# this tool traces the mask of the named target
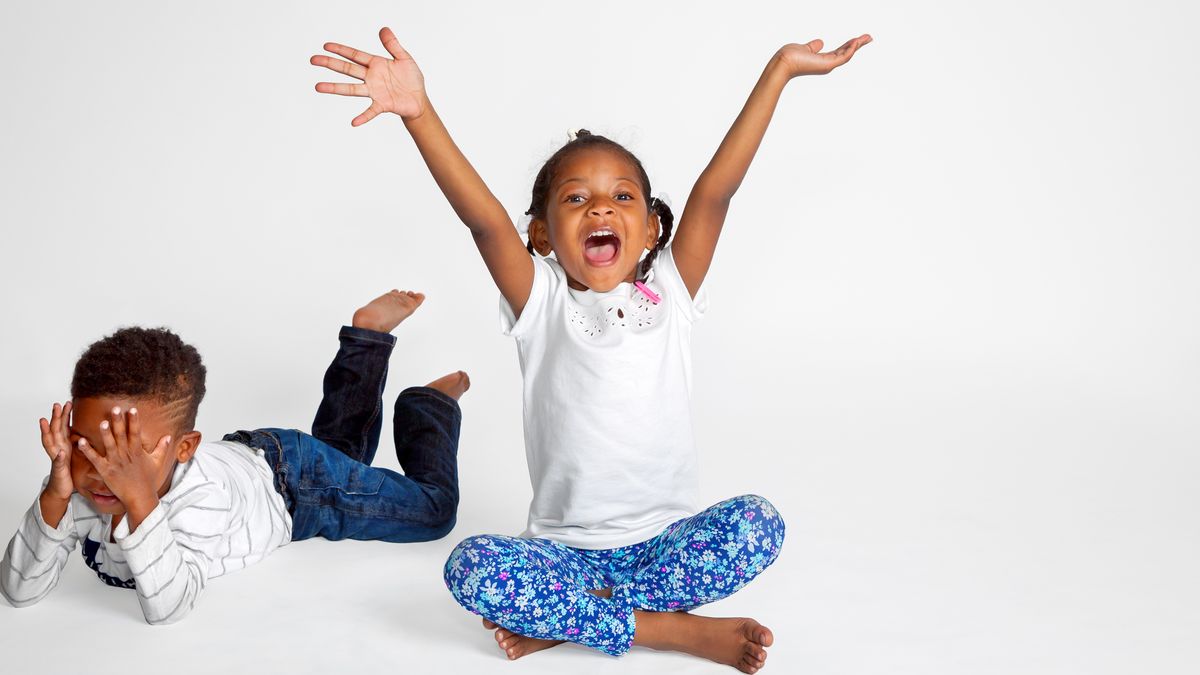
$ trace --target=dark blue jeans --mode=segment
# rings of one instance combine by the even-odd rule
[[[309,435],[299,431],[273,428],[234,432],[223,438],[262,449],[275,475],[275,485],[293,518],[293,541],[318,536],[333,540],[346,538],[398,542],[428,541],[442,537],[453,529],[459,497],[456,454],[462,413],[456,400],[430,387],[410,387],[400,394],[394,407],[393,428],[397,456],[405,474],[370,466],[377,449],[382,428],[382,394],[395,336],[347,326],[339,333],[340,348],[324,377],[324,394]]]

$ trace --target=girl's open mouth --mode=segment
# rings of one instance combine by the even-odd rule
[[[584,243],[584,255],[588,262],[597,265],[604,265],[615,261],[621,244],[619,238],[609,230],[599,230],[590,234]]]

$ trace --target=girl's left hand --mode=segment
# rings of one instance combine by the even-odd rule
[[[857,50],[872,41],[871,35],[864,34],[856,38],[851,39],[835,50],[822,53],[824,44],[822,40],[815,39],[805,44],[787,44],[777,52],[777,56],[784,65],[791,77],[815,74],[826,74],[849,61]]]

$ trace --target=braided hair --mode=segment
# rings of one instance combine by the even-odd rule
[[[557,150],[543,165],[536,176],[532,190],[531,203],[525,214],[538,219],[544,219],[551,185],[560,165],[569,157],[579,151],[591,149],[611,150],[626,159],[636,170],[643,194],[650,196],[651,190],[649,178],[640,160],[622,145],[604,136],[593,134],[585,129],[580,129],[572,140]],[[674,216],[669,206],[659,198],[649,198],[649,212],[658,216],[660,224],[660,236],[655,246],[639,265],[638,279],[644,281],[658,254],[669,242],[674,222]],[[526,247],[532,256],[534,252],[533,242],[529,240]]]

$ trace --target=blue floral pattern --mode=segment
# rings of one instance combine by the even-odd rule
[[[524,539],[499,535],[484,535],[467,538],[452,551],[443,573],[449,591],[463,607],[516,633],[535,638],[572,641],[616,656],[625,653],[632,644],[636,625],[634,611],[685,611],[727,597],[750,582],[777,558],[784,539],[785,525],[774,507],[764,497],[745,495],[722,502],[696,515],[673,523],[662,534],[639,544],[614,549],[594,550],[572,548],[546,539]],[[612,598],[601,597],[588,591],[611,588]]]

